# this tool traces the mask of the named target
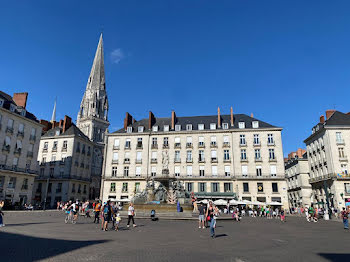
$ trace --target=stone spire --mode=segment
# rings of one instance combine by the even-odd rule
[[[51,123],[55,122],[56,120],[56,103],[57,99],[56,97],[53,110],[51,119]]]
[[[77,119],[77,125],[85,135],[89,137],[92,141],[97,142],[102,142],[104,134],[106,130],[109,125],[108,118],[108,102],[105,83],[104,60],[103,41],[103,37],[101,33],[95,56],[82,101],[81,102],[80,108]]]

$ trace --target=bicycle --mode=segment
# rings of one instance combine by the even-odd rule
[[[71,222],[72,224],[76,224],[76,220],[74,219],[74,215],[73,211],[66,211],[65,223],[68,224],[66,223]]]

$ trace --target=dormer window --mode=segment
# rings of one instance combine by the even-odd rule
[[[164,131],[167,132],[169,131],[169,125],[164,125]]]
[[[244,129],[245,127],[245,122],[239,122],[239,127],[240,129]]]
[[[175,131],[181,131],[181,125],[175,125]]]
[[[14,104],[10,104],[10,111],[13,112],[15,111],[15,105]]]
[[[223,123],[223,129],[228,129],[229,126],[228,123]]]
[[[60,130],[56,130],[56,135],[55,133],[56,136],[60,135]]]
[[[139,126],[138,128],[138,132],[141,133],[144,131],[144,127],[143,126]]]
[[[3,107],[4,101],[3,99],[0,99],[0,107]]]
[[[132,133],[132,127],[130,126],[131,127],[127,127],[127,133]]]
[[[26,115],[26,111],[27,110],[23,109],[22,108],[21,115],[25,117]]]
[[[186,127],[187,132],[188,131],[192,131],[192,124],[187,124]]]
[[[198,124],[198,130],[204,130],[204,124]]]
[[[158,126],[153,126],[152,129],[153,132],[158,132]]]
[[[253,121],[252,123],[252,127],[255,128],[259,128],[259,122],[257,121]]]
[[[210,129],[213,130],[217,129],[216,128],[216,124],[215,123],[211,123],[210,125]]]

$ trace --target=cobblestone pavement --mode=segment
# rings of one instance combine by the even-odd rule
[[[47,210],[46,212],[22,212],[6,213],[4,218],[6,226],[0,229],[0,261],[105,261],[192,261],[227,261],[231,262],[248,261],[350,261],[350,232],[344,230],[341,223],[328,221],[320,221],[316,223],[308,223],[304,218],[294,217],[288,217],[287,223],[282,223],[276,219],[270,220],[263,218],[245,218],[239,223],[231,221],[218,221],[216,232],[218,237],[214,239],[209,237],[209,229],[199,229],[196,221],[188,221],[162,220],[155,222],[148,220],[135,220],[139,227],[127,229],[124,218],[120,232],[111,231],[102,232],[99,225],[93,224],[92,220],[80,217],[78,224],[64,224],[64,213]]]

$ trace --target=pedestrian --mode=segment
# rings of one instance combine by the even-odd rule
[[[6,225],[3,223],[3,219],[4,213],[2,211],[4,205],[4,201],[2,199],[0,202],[0,227],[4,227]]]
[[[134,227],[136,227],[136,225],[134,221],[135,211],[133,204],[134,203],[130,203],[129,205],[128,212],[128,219],[127,226],[129,229],[130,220],[132,220],[133,226]]]
[[[98,216],[100,216],[101,206],[101,201],[97,201],[95,204],[94,209],[95,214],[94,223],[95,223],[99,224],[100,220],[99,222],[100,217]]]
[[[285,219],[285,212],[283,208],[282,207],[280,214],[281,222],[286,222]]]
[[[215,208],[213,204],[211,200],[209,203],[209,206],[207,210],[206,217],[209,219],[210,223],[210,234],[212,238],[215,238],[215,232],[216,220],[215,216],[219,215],[218,214],[218,211],[216,207]]]
[[[343,220],[344,229],[348,230],[349,229],[348,222],[348,216],[349,214],[347,210],[343,207],[343,211],[341,212],[341,216]]]
[[[204,223],[205,221],[205,209],[204,205],[200,204],[198,208],[199,214],[199,229],[202,228],[204,229],[205,227]]]
[[[110,201],[108,200],[103,207],[103,215],[102,230],[107,231],[108,231],[108,223],[110,222],[112,214],[111,208]]]

